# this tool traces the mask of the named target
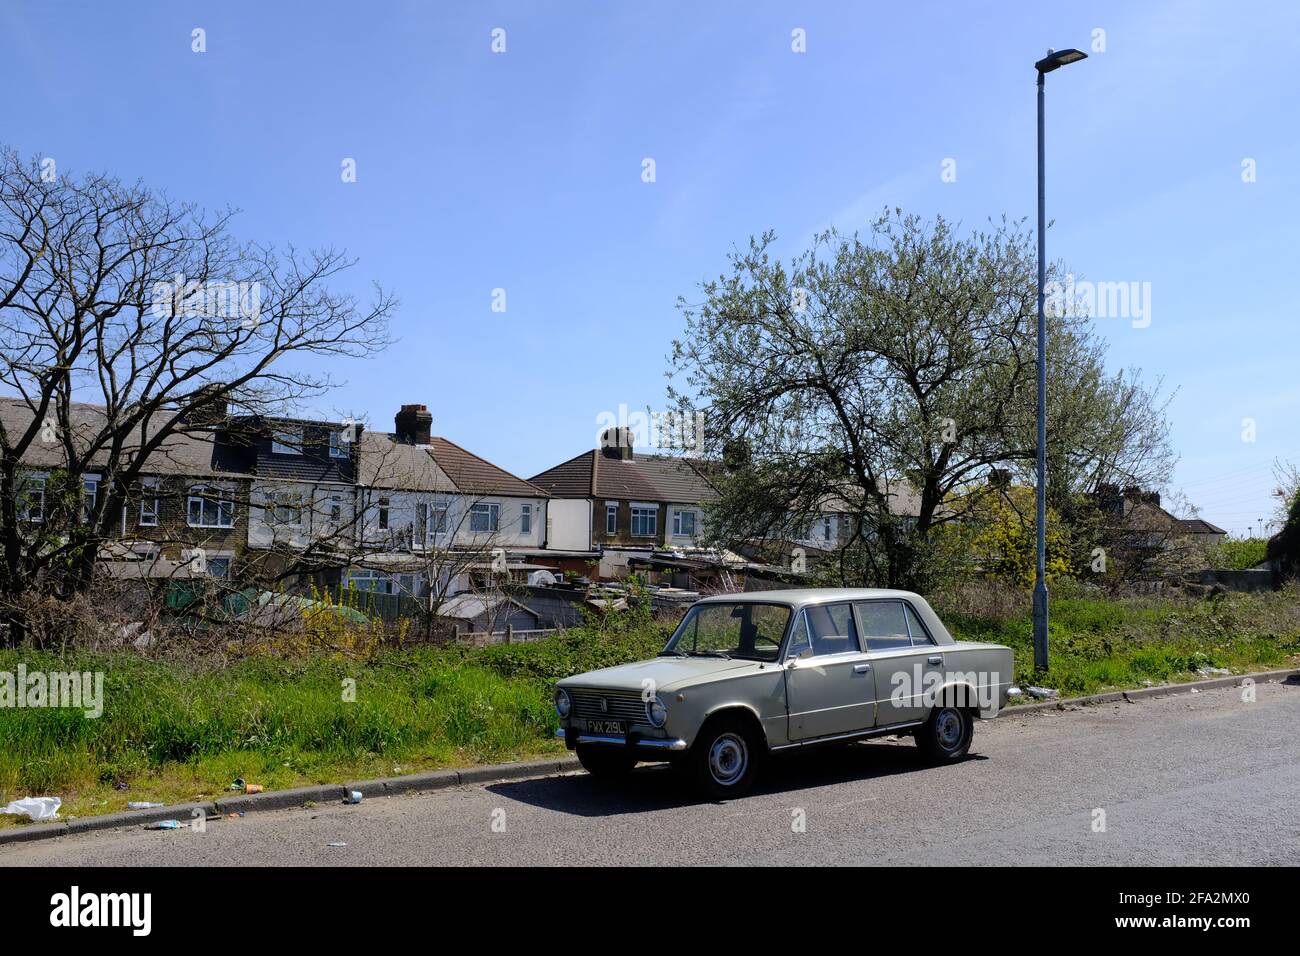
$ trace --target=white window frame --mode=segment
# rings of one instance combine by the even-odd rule
[[[141,497],[137,525],[143,527],[157,527],[159,518],[159,500],[158,496],[159,478],[146,478],[141,480]]]
[[[619,501],[606,501],[606,514],[605,533],[608,535],[617,535]]]
[[[698,516],[695,510],[691,509],[674,509],[673,516],[673,535],[676,537],[686,537],[695,538]],[[691,520],[691,531],[683,531],[683,516],[690,516]]]
[[[228,529],[234,527],[234,503],[232,490],[218,486],[199,484],[190,487],[187,497],[186,514],[186,522],[188,527]],[[204,512],[207,506],[214,506],[216,510],[216,523],[206,521]],[[199,522],[193,522],[193,509],[196,501],[199,505]]]
[[[329,457],[333,459],[347,459],[349,455],[348,443],[345,443],[342,439],[343,432],[339,430],[331,430],[329,434]]]
[[[496,533],[499,529],[500,504],[493,502],[478,502],[471,506],[469,515],[470,523],[470,532],[476,534],[485,534]],[[476,528],[476,518],[485,512],[487,516],[487,528]]]
[[[376,526],[379,531],[389,531],[391,522],[391,497],[384,496],[377,499],[376,508]]]
[[[532,505],[528,503],[521,504],[520,531],[521,534],[531,534],[532,514]]]
[[[88,522],[97,503],[99,487],[101,482],[101,476],[97,474],[91,474],[82,476],[82,520]]]
[[[421,504],[423,515],[425,542],[435,541],[439,537],[447,534],[449,523],[450,500],[444,498],[436,498]]]
[[[263,514],[265,523],[271,527],[281,527],[298,528],[302,527],[302,517],[305,504],[301,494],[292,491],[279,489],[266,492],[264,497]],[[282,517],[282,513],[294,513],[294,518]]]
[[[296,428],[288,427],[277,427],[272,429],[271,448],[272,453],[302,455],[303,431],[301,427]],[[286,438],[288,442],[282,442],[280,438]]]
[[[652,503],[632,502],[630,506],[630,533],[632,537],[655,538],[658,534],[658,506]],[[643,517],[649,512],[651,527],[649,531],[638,533],[636,529],[638,513]]]
[[[43,473],[25,475],[21,478],[19,495],[28,499],[24,508],[20,510],[18,516],[19,520],[35,523],[43,523],[44,517],[45,494],[48,475]],[[32,494],[29,489],[34,487],[38,488],[39,505],[35,510],[31,506],[31,498]]]
[[[354,568],[349,570],[347,577],[347,589],[357,591],[363,591],[371,593],[391,593],[392,582],[391,573],[365,568]],[[373,583],[383,583],[385,590],[380,590],[374,587],[358,587],[354,582],[361,581]]]

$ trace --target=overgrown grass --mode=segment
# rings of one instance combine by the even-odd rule
[[[146,659],[134,654],[0,652],[0,671],[15,672],[20,661],[31,671],[101,671],[105,674],[103,716],[89,720],[79,710],[53,709],[0,709],[0,803],[26,795],[58,795],[64,799],[63,816],[122,810],[128,800],[180,801],[214,798],[237,776],[271,789],[526,757],[558,751],[549,684],[562,676],[652,656],[662,645],[667,628],[641,617],[613,626],[579,628],[537,643],[481,648],[426,648],[382,652],[368,661],[337,659],[315,653],[298,658],[254,657],[219,667]],[[1300,656],[1300,594],[1225,595],[1205,601],[1142,600],[1114,601],[1083,597],[1054,599],[1051,624],[1052,668],[1045,675],[1033,672],[1028,606],[1017,598],[999,607],[979,605],[980,613],[939,602],[940,614],[958,639],[995,641],[1015,650],[1018,682],[1058,688],[1066,696],[1196,678],[1199,667],[1224,667],[1239,671],[1287,666]],[[344,700],[347,681],[355,681],[355,702]],[[14,817],[0,817],[0,826],[13,825]]]
[[[1200,678],[1203,668],[1226,668],[1236,673],[1294,665],[1300,657],[1300,593],[1292,590],[1273,594],[1225,594],[1207,600],[1062,598],[1052,600],[1049,624],[1050,669],[1040,674],[1033,667],[1031,614],[1027,603],[998,615],[975,615],[941,605],[938,610],[952,633],[960,640],[990,641],[1010,646],[1015,653],[1016,679],[1021,684],[1056,688],[1068,697]]]

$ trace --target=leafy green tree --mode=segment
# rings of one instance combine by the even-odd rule
[[[995,471],[1026,482],[1036,457],[1036,250],[1022,223],[1000,222],[965,236],[941,216],[930,223],[897,210],[880,216],[865,239],[826,232],[786,265],[773,257],[770,231],[730,257],[730,272],[704,284],[702,302],[679,301],[686,331],[673,345],[671,373],[685,382],[669,394],[682,411],[704,410],[706,452],[724,463],[715,477],[722,497],[709,513],[708,532],[719,540],[772,536],[795,519],[809,519],[834,503],[849,519],[839,556],[844,581],[922,587],[936,571],[934,530],[964,517],[972,491],[984,486]],[[1104,346],[1087,317],[1067,307],[1049,319],[1049,447],[1053,504],[1067,519],[1074,500],[1106,481],[1134,484],[1164,483],[1171,465],[1163,403],[1133,372],[1107,373]]]

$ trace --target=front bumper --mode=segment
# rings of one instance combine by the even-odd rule
[[[634,749],[661,752],[681,752],[689,749],[686,740],[678,739],[642,737],[635,733],[624,735],[601,735],[575,731],[570,735],[564,727],[556,731],[556,737],[564,739],[568,748],[572,749],[579,744],[592,744],[628,747]]]

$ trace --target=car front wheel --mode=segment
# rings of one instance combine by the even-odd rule
[[[596,777],[617,777],[627,775],[635,766],[637,761],[634,755],[628,753],[621,747],[609,745],[577,745],[576,754],[580,763],[587,772]]]
[[[761,742],[751,726],[742,719],[724,716],[709,722],[698,735],[690,751],[689,762],[697,785],[708,795],[716,799],[726,799],[740,796],[749,790],[755,779],[761,754]]]
[[[969,749],[973,736],[974,724],[969,711],[951,707],[940,707],[933,709],[924,725],[915,732],[917,744],[928,759],[940,763],[953,762],[965,756]]]

